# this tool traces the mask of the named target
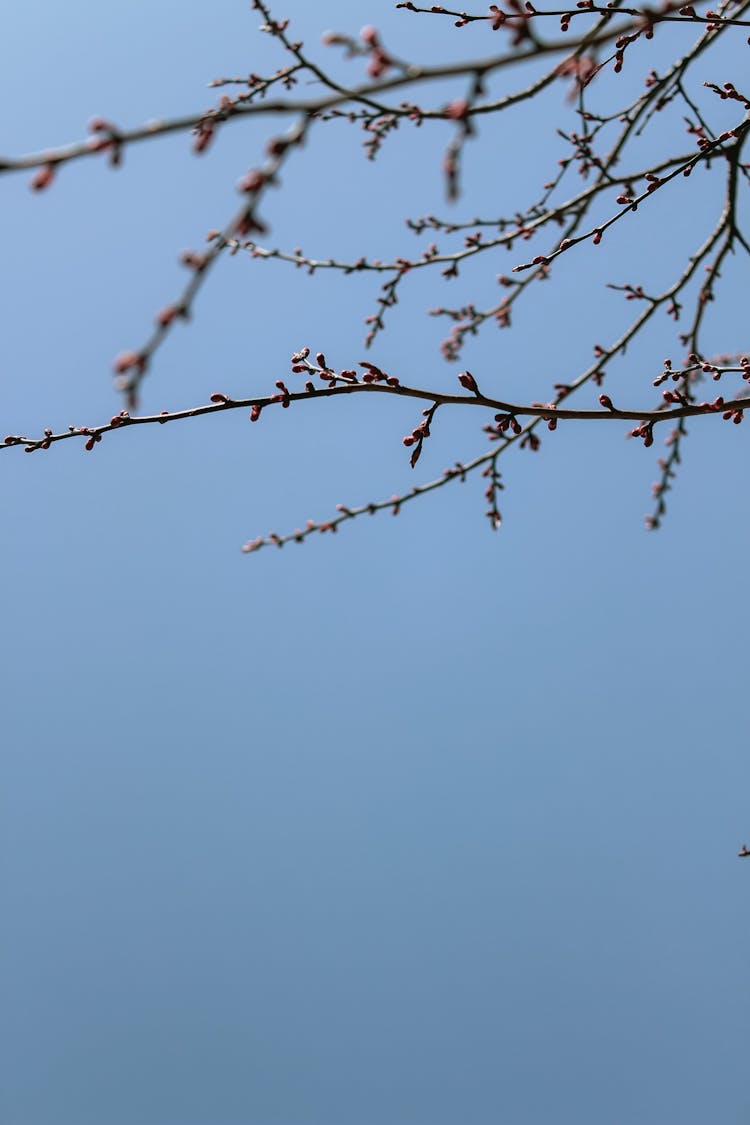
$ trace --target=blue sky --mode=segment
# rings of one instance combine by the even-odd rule
[[[271,413],[251,428],[244,412],[110,436],[89,455],[74,441],[35,456],[3,454],[2,897],[3,1125],[474,1125],[746,1123],[748,872],[734,854],[750,833],[745,692],[746,430],[708,418],[694,423],[665,527],[656,535],[642,531],[658,452],[623,440],[624,426],[561,426],[536,455],[513,451],[504,464],[503,530],[489,532],[480,479],[452,485],[392,516],[358,519],[334,535],[245,557],[244,541],[405,489],[414,481],[400,440],[419,420],[418,406],[360,398]],[[120,408],[110,377],[113,355],[137,344],[185,278],[176,258],[235,210],[236,187],[277,123],[228,127],[200,160],[182,135],[132,147],[117,173],[92,160],[64,169],[48,192],[32,195],[25,175],[0,180],[5,275],[0,396],[3,433],[98,422]],[[75,4],[19,6],[7,17],[0,72],[5,108],[0,151],[13,154],[79,138],[93,114],[129,125],[210,105],[212,77],[274,69],[282,61],[246,4]],[[603,256],[583,247],[502,335],[489,327],[452,366],[438,356],[445,325],[422,314],[435,304],[494,299],[497,261],[468,271],[457,284],[415,277],[369,358],[411,382],[452,388],[461,369],[532,399],[587,363],[593,341],[614,338],[630,309],[602,281],[667,280],[721,205],[715,181],[695,176],[678,199],[655,200],[652,217],[609,238]],[[221,262],[199,299],[193,323],[172,333],[144,387],[144,410],[181,409],[220,391],[238,395],[270,392],[297,347],[321,348],[338,368],[356,364],[378,285],[369,278],[315,278],[240,256]],[[364,159],[358,130],[333,122],[312,137],[264,208],[271,245],[356,258],[420,251],[403,217],[447,212],[440,175],[445,126],[395,134],[374,166]],[[486,125],[467,151],[460,217],[514,210],[531,198],[562,152],[553,128],[565,120],[559,87],[544,105]],[[424,60],[488,53],[499,41],[487,31],[396,11],[382,0],[288,2],[282,12],[311,46],[322,32],[377,24],[398,53]],[[613,397],[637,408],[652,401],[653,366],[678,349],[668,322],[610,372]],[[427,480],[483,448],[478,423],[445,413],[426,448],[415,479]],[[706,339],[718,352],[745,348],[746,265],[732,261]],[[740,49],[705,67],[711,82],[742,72]],[[669,127],[642,150],[690,146]],[[462,93],[460,84],[432,93],[436,103]]]

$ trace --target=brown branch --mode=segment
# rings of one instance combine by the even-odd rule
[[[497,30],[507,24],[511,25],[546,18],[563,19],[567,21],[594,13],[611,17],[614,13],[611,7],[598,5],[592,2],[584,3],[574,9],[545,9],[529,8],[524,11],[504,11],[493,5],[489,7],[496,10],[483,14],[470,14],[465,11],[453,10],[436,5],[426,8],[420,8],[408,0],[396,4],[396,8],[422,14],[441,15],[454,18],[458,21],[454,26],[461,27],[474,22],[488,22],[498,25],[492,29]],[[674,0],[665,10],[660,11],[648,8],[631,8],[618,6],[616,14],[632,16],[633,20],[648,24],[654,24],[667,22],[707,24],[720,27],[727,26],[750,27],[750,21],[710,14],[702,15],[680,0]]]
[[[182,256],[182,263],[191,270],[191,276],[177,300],[157,313],[155,329],[140,348],[121,353],[114,363],[114,369],[119,378],[119,388],[124,394],[130,409],[135,409],[140,385],[146,374],[152,358],[178,320],[190,319],[194,300],[220,255],[237,235],[266,229],[257,215],[257,208],[268,187],[276,183],[279,170],[290,152],[304,142],[311,123],[310,118],[301,118],[295,127],[282,137],[272,138],[267,147],[268,159],[262,168],[248,174],[238,185],[244,196],[243,204],[222,232],[213,232],[206,250],[201,253],[188,252]]]
[[[646,173],[645,178],[649,183],[648,188],[634,199],[626,198],[620,211],[582,235],[564,238],[557,249],[536,257],[531,261],[514,266],[512,272],[518,273],[540,265],[547,266],[554,260],[580,243],[592,239],[595,245],[600,242],[605,231],[623,218],[627,213],[637,211],[639,205],[643,203],[660,188],[671,182],[680,175],[687,177],[700,162],[712,159],[719,155],[726,155],[730,157],[739,150],[750,128],[750,120],[746,119],[732,130],[724,132],[714,141],[705,143],[700,152],[692,156],[683,163],[663,177],[653,171]]]
[[[750,364],[712,363],[700,358],[698,334],[724,259],[737,243],[750,254],[736,217],[737,178],[750,175],[738,157],[750,129],[750,119],[714,138],[684,84],[687,71],[726,28],[750,25],[741,18],[750,4],[723,0],[718,11],[698,16],[694,9],[671,4],[658,13],[613,3],[604,8],[586,0],[573,11],[538,11],[513,0],[507,13],[492,5],[489,15],[473,16],[436,7],[430,11],[457,16],[460,25],[482,19],[512,32],[513,50],[486,58],[441,66],[419,67],[394,57],[382,44],[375,28],[363,29],[360,43],[334,34],[327,41],[369,60],[369,81],[349,88],[333,80],[287,33],[288,20],[274,21],[267,0],[252,0],[266,20],[265,28],[294,60],[266,79],[250,74],[246,89],[204,113],[122,132],[107,122],[93,122],[94,138],[80,144],[0,162],[0,172],[37,167],[32,187],[48,187],[59,163],[102,152],[117,164],[124,145],[189,127],[196,133],[195,151],[205,151],[217,127],[250,114],[297,114],[297,122],[286,135],[270,139],[266,163],[241,181],[242,206],[222,231],[212,231],[206,251],[182,256],[191,276],[178,300],[159,313],[154,331],[141,349],[120,355],[115,365],[131,411],[151,359],[173,324],[188,317],[199,289],[221,253],[245,249],[257,257],[276,257],[309,269],[388,272],[367,342],[383,327],[383,310],[396,302],[396,286],[413,269],[442,264],[444,276],[456,276],[458,264],[476,254],[531,237],[553,221],[565,228],[557,248],[515,268],[528,271],[524,279],[497,278],[513,291],[492,309],[434,309],[458,322],[443,352],[453,360],[466,336],[492,317],[502,326],[510,323],[510,308],[535,278],[545,278],[551,261],[582,241],[600,242],[603,233],[660,188],[715,158],[726,159],[729,170],[725,203],[720,220],[674,282],[660,294],[649,297],[640,285],[612,286],[647,305],[610,347],[594,346],[594,362],[572,381],[556,383],[552,402],[515,404],[483,394],[468,371],[458,377],[468,394],[449,394],[404,385],[369,362],[360,364],[365,374],[329,369],[322,354],[310,363],[308,348],[293,356],[293,372],[311,375],[325,384],[293,392],[279,379],[276,394],[233,399],[217,392],[210,402],[185,410],[138,416],[123,410],[104,425],[44,431],[41,437],[8,436],[1,447],[23,446],[30,453],[78,436],[90,451],[111,430],[194,418],[223,410],[250,409],[253,422],[270,406],[372,391],[426,402],[420,424],[403,439],[415,466],[439,407],[469,405],[495,411],[494,423],[484,427],[493,447],[427,485],[414,487],[402,496],[356,508],[342,508],[332,521],[250,542],[245,549],[303,539],[314,530],[334,530],[346,520],[388,508],[396,513],[403,503],[480,468],[487,481],[488,516],[494,528],[500,523],[498,457],[513,444],[534,450],[540,444],[536,430],[544,421],[551,431],[562,421],[636,421],[630,433],[651,446],[655,426],[671,420],[670,454],[660,463],[662,478],[655,487],[660,517],[679,456],[686,418],[713,412],[739,424],[750,404],[750,393],[698,403],[693,392],[698,378],[737,373],[750,382]],[[456,129],[444,165],[450,195],[456,193],[458,159],[464,142],[475,133],[473,118],[502,111],[533,97],[558,78],[571,76],[581,131],[560,134],[571,149],[537,203],[510,219],[497,219],[498,235],[487,240],[475,230],[454,253],[441,253],[434,244],[418,259],[344,262],[261,248],[249,235],[264,230],[257,208],[288,154],[305,140],[312,122],[343,116],[363,123],[370,133],[370,155],[401,118],[419,124],[428,119],[451,121]],[[679,318],[679,296],[717,245],[718,254],[707,270],[685,340],[692,348],[684,366],[673,370],[668,360],[655,385],[672,380],[656,408],[638,412],[616,406],[608,394],[599,395],[601,410],[575,409],[566,400],[590,381],[600,387],[609,360],[620,355],[660,307]],[[625,53],[639,40],[649,40],[660,22],[694,23],[702,29],[697,41],[661,77],[651,70],[644,92],[624,108],[600,118],[588,110],[588,85],[609,62],[619,74]],[[693,116],[687,131],[696,138],[699,152],[659,161],[627,177],[617,171],[628,141],[642,133],[662,108],[681,97]],[[380,95],[421,83],[463,76],[470,81],[466,97],[432,109],[405,102],[391,108]],[[565,56],[527,86],[493,101],[485,98],[484,79],[504,68],[547,56]],[[543,43],[532,28],[537,17],[559,18],[563,33],[580,14],[596,20],[586,34]],[[268,91],[279,82],[289,90],[305,70],[327,89],[315,99],[267,98]],[[621,210],[582,234],[594,199],[619,184]],[[561,204],[549,203],[569,167],[585,178],[594,171],[594,182]],[[616,120],[621,125],[606,156],[598,156],[600,131]],[[708,85],[719,98],[750,104],[730,83]],[[614,52],[602,62],[591,52],[614,41]],[[632,185],[644,180],[649,186],[638,195]],[[458,224],[443,224],[446,234],[463,228]],[[431,217],[420,228],[441,223]],[[426,12],[409,3],[398,6]]]
[[[441,406],[465,406],[497,411],[504,416],[537,418],[545,421],[558,420],[596,421],[633,420],[651,425],[671,420],[719,412],[746,409],[750,404],[746,397],[662,409],[636,410],[611,407],[599,410],[568,408],[542,403],[522,404],[512,403],[479,393],[471,395],[451,394],[397,383],[369,382],[350,378],[348,371],[331,377],[345,382],[332,386],[314,387],[298,392],[284,391],[270,395],[234,398],[215,391],[211,402],[176,411],[164,411],[158,414],[134,416],[125,410],[112,417],[109,422],[92,426],[70,426],[65,430],[55,433],[48,429],[40,436],[8,435],[0,444],[0,450],[23,445],[27,453],[49,448],[52,444],[74,438],[84,439],[91,450],[104,434],[137,426],[163,424],[234,410],[253,408],[258,414],[267,407],[278,405],[288,407],[291,403],[363,393],[374,393],[425,401]],[[724,370],[747,374],[747,368],[733,367]]]
[[[322,97],[309,99],[271,99],[247,104],[240,102],[169,119],[155,120],[134,128],[113,130],[112,139],[118,149],[123,150],[126,146],[173,133],[192,131],[208,120],[216,127],[241,118],[256,116],[289,116],[316,117],[347,102],[363,102],[379,94],[417,84],[465,76],[488,75],[502,69],[546,55],[563,54],[573,57],[583,50],[601,45],[628,31],[630,24],[617,29],[601,30],[581,36],[578,40],[564,39],[542,45],[532,51],[514,51],[467,61],[430,66],[408,65],[406,72],[349,87],[328,82],[335,92]],[[113,147],[99,135],[82,141],[16,157],[0,157],[0,174],[58,165],[80,159],[97,156]],[[504,100],[472,106],[472,114],[490,113],[509,104]],[[420,119],[450,119],[445,109],[420,111]],[[413,106],[383,106],[388,113],[409,117]]]

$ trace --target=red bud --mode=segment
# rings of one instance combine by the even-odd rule
[[[479,390],[475,380],[469,371],[458,374],[458,380],[464,388],[478,395]]]

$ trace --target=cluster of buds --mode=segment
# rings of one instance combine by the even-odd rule
[[[579,134],[576,130],[567,135],[558,129],[559,135],[569,142],[574,150],[569,160],[577,161],[579,174],[585,179],[592,168],[599,169],[603,167],[602,159],[595,154],[592,147],[592,136],[588,134]]]
[[[369,25],[362,28],[359,36],[369,49],[369,63],[367,69],[367,75],[374,80],[381,76],[394,65],[393,59],[387,54],[382,45],[377,29]]]
[[[512,32],[511,45],[515,48],[530,37],[529,24],[530,19],[536,14],[536,10],[528,0],[523,4],[518,0],[509,0],[508,5],[509,11],[504,11],[494,4],[490,4],[488,18],[492,30],[497,31],[502,27],[506,27]]]
[[[679,405],[687,407],[690,406],[690,402],[684,394],[677,390],[666,390],[662,392],[663,401],[668,405]]]
[[[723,396],[716,396],[718,397],[711,402],[705,401],[698,404],[698,408],[705,413],[712,413],[724,411],[724,405],[725,401]],[[732,411],[728,411],[724,413],[725,420],[732,416]]]
[[[429,437],[431,432],[430,427],[432,420],[437,409],[437,402],[429,408],[423,410],[423,420],[411,433],[403,438],[403,445],[408,448],[413,446],[410,458],[410,465],[414,469],[421,454],[424,440]]]
[[[745,109],[750,110],[750,100],[743,94],[737,90],[732,82],[726,81],[721,88],[715,84],[707,81],[705,85],[717,94],[723,100],[734,100],[739,102],[743,105]],[[733,134],[726,134],[727,137]]]
[[[657,387],[670,378],[674,382],[683,381],[687,382],[698,379],[704,370],[703,361],[694,353],[690,353],[686,360],[687,367],[675,371],[672,367],[672,362],[670,358],[665,358],[663,362],[663,371],[658,377],[654,379],[652,385]],[[705,368],[706,371],[712,368]]]
[[[399,386],[399,381],[397,377],[391,376],[384,372],[374,364],[366,361],[360,361],[359,366],[366,370],[362,378],[363,383],[377,383],[382,381],[391,387],[395,387]]]
[[[494,319],[499,329],[511,327],[511,309],[510,298],[506,297],[499,304],[494,313]]]
[[[522,427],[515,415],[508,413],[499,413],[494,416],[497,424],[497,430],[500,436],[505,434],[510,430],[516,436],[521,435]]]
[[[644,421],[628,432],[628,437],[637,437],[642,439],[646,448],[650,447],[653,443],[654,439],[653,434],[653,422],[646,422]]]
[[[89,123],[89,131],[95,135],[88,143],[89,150],[97,152],[107,151],[110,166],[117,167],[122,163],[122,140],[120,132],[113,123],[103,118],[95,117]]]
[[[295,373],[307,373],[316,375],[324,382],[333,388],[339,381],[350,384],[356,384],[360,382],[357,373],[354,369],[343,369],[337,372],[328,364],[324,353],[320,352],[315,355],[315,364],[310,361],[310,347],[303,347],[291,357],[291,370]],[[365,370],[360,381],[365,384],[384,382],[389,386],[394,388],[399,386],[399,381],[397,377],[389,375],[372,362],[362,361],[358,365]],[[308,382],[305,387],[309,391],[314,391],[314,385]]]
[[[488,479],[488,484],[484,494],[489,506],[485,514],[489,520],[493,530],[497,530],[502,522],[502,516],[498,506],[497,497],[498,492],[504,489],[500,474],[494,457],[482,471],[482,476]]]
[[[215,127],[215,121],[213,117],[208,117],[201,120],[195,127],[194,131],[193,152],[196,154],[200,154],[206,151],[213,138]]]
[[[271,402],[280,402],[283,408],[288,408],[290,404],[290,391],[282,380],[277,380],[275,383],[279,393],[272,395],[270,399]]]
[[[85,427],[79,428],[82,435],[89,435],[83,447],[88,451],[92,451],[96,443],[100,442],[102,438],[101,432],[97,431],[92,431]]]
[[[284,18],[277,21],[271,18],[268,18],[266,23],[260,26],[260,30],[273,35],[278,36],[282,35],[289,25],[289,18]]]
[[[644,291],[641,285],[633,286],[628,284],[622,287],[626,295],[625,300],[651,300]]]

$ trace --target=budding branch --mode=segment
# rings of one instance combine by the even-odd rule
[[[123,129],[103,118],[93,118],[86,141],[0,161],[0,173],[34,170],[31,188],[48,191],[65,166],[85,158],[104,158],[116,169],[129,146],[175,133],[190,132],[195,155],[209,153],[217,132],[252,118],[292,118],[288,131],[269,138],[262,158],[239,180],[240,207],[224,224],[208,232],[205,248],[181,254],[189,276],[177,298],[158,311],[145,343],[119,353],[113,367],[126,407],[104,424],[45,430],[36,436],[8,435],[0,446],[35,452],[76,437],[91,451],[111,431],[188,419],[245,408],[254,422],[269,407],[355,394],[381,394],[427,402],[421,421],[403,440],[415,467],[439,408],[478,407],[496,414],[483,428],[491,446],[466,463],[457,462],[439,478],[386,500],[353,507],[340,505],[334,519],[249,541],[245,550],[303,540],[314,531],[335,531],[343,521],[389,508],[395,515],[406,502],[478,470],[486,480],[487,515],[493,527],[500,525],[498,457],[511,445],[537,450],[539,425],[554,431],[560,421],[636,421],[629,434],[651,446],[655,425],[672,422],[648,527],[661,523],[686,434],[685,419],[719,413],[737,425],[750,405],[750,391],[698,402],[698,383],[735,374],[750,383],[750,361],[734,341],[722,356],[706,355],[700,335],[729,254],[750,254],[739,212],[739,189],[750,185],[750,167],[741,157],[750,129],[750,99],[731,82],[691,81],[693,68],[720,38],[746,33],[750,0],[722,0],[716,11],[667,0],[659,10],[579,0],[573,9],[538,9],[528,0],[510,0],[481,14],[398,2],[405,15],[449,17],[457,30],[481,27],[510,37],[509,49],[454,63],[427,66],[399,57],[374,27],[364,27],[358,36],[328,33],[322,44],[367,67],[367,80],[342,84],[292,35],[289,20],[274,18],[267,0],[251,0],[264,22],[261,30],[275,41],[287,61],[270,74],[215,78],[210,86],[239,88],[200,112]],[[384,277],[374,312],[366,317],[365,347],[373,347],[410,274],[436,269],[449,282],[469,260],[491,261],[496,254],[551,231],[547,249],[496,277],[505,294],[483,310],[472,303],[432,308],[429,314],[453,323],[441,347],[445,360],[456,362],[466,341],[489,324],[507,330],[516,304],[528,296],[561,256],[598,246],[617,223],[635,222],[658,193],[673,192],[699,168],[709,172],[717,165],[725,170],[719,218],[663,291],[649,294],[644,282],[612,282],[608,286],[642,308],[611,345],[593,344],[594,361],[575,377],[555,382],[549,402],[511,402],[478,386],[503,380],[502,362],[477,380],[467,371],[457,377],[464,394],[410,386],[368,361],[338,372],[306,348],[292,356],[292,373],[309,376],[304,390],[291,390],[280,378],[275,393],[236,398],[215,391],[209,402],[186,409],[143,415],[136,413],[141,385],[165,339],[177,324],[192,318],[201,289],[223,255],[246,254],[253,262],[275,260],[309,272],[370,273]],[[260,212],[269,188],[281,187],[287,163],[327,121],[343,119],[364,130],[366,157],[376,159],[395,128],[432,122],[451,128],[441,167],[448,201],[460,198],[462,153],[484,120],[535,98],[561,79],[569,82],[577,129],[557,130],[565,150],[538,199],[515,213],[486,218],[448,220],[431,215],[406,221],[413,234],[447,238],[463,234],[463,245],[446,251],[433,242],[418,255],[402,254],[388,261],[363,255],[350,261],[259,244],[268,227]],[[686,352],[680,361],[661,360],[652,387],[668,384],[656,405],[634,411],[614,404],[611,395],[599,394],[600,409],[574,407],[567,401],[589,383],[601,388],[609,361],[621,356],[659,310],[679,322],[699,267],[705,275],[677,339]],[[697,37],[661,74],[649,68],[637,93],[630,92],[616,111],[598,112],[593,108],[598,78],[607,71],[616,76],[644,53],[661,25],[665,36],[675,27],[693,28]],[[680,108],[693,148],[621,171],[634,140],[672,107]],[[432,105],[389,101],[389,94],[458,79],[466,80],[465,95]],[[495,75],[547,58],[541,75],[498,97],[488,89]],[[743,115],[727,128],[711,129],[705,103],[718,100]],[[290,93],[302,78],[313,79],[325,91],[315,98],[297,98]],[[576,175],[587,184],[558,198],[563,185]],[[560,37],[548,38],[542,33],[551,20],[559,24]],[[612,210],[598,217],[593,208],[599,203]],[[569,29],[587,21],[590,25],[574,36]],[[600,143],[613,131],[606,152]]]

